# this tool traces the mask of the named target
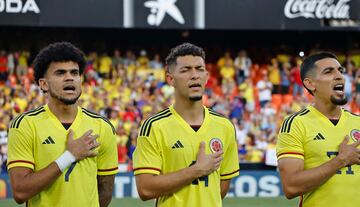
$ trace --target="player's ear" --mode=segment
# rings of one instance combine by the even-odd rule
[[[175,87],[175,84],[173,74],[173,68],[171,68],[168,64],[166,67],[166,80],[168,84],[174,87]]]
[[[47,80],[46,82],[45,78],[40,78],[38,81],[40,89],[43,91],[48,91],[49,87],[48,86]]]
[[[174,87],[175,85],[174,79],[172,74],[171,73],[167,71],[166,74],[166,80],[168,84]]]
[[[309,90],[314,93],[316,89],[316,83],[312,80],[310,79],[312,78],[306,78],[303,80],[304,86],[304,87],[308,89]]]

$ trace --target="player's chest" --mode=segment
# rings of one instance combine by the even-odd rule
[[[68,137],[69,131],[64,128],[61,124],[57,125],[48,121],[40,123],[34,127],[32,138],[33,142],[32,141],[34,151],[34,155],[35,159],[41,162],[53,161],[61,155],[66,149],[66,144]],[[100,129],[96,125],[88,124],[89,125],[82,124],[78,124],[76,128],[73,129],[74,134],[73,139],[77,139],[81,137],[88,129],[93,129],[93,134],[100,134]]]
[[[310,158],[318,159],[322,159],[325,161],[336,156],[338,154],[338,150],[340,143],[344,140],[345,136],[349,136],[349,143],[353,143],[358,139],[360,139],[360,128],[353,124],[349,123],[349,124],[339,127],[324,125],[310,125],[306,127],[306,132],[304,142],[304,147],[305,159],[312,159]]]
[[[194,133],[187,132],[183,130],[177,130],[172,133],[170,132],[165,132],[161,138],[162,153],[165,160],[170,163],[191,163],[196,160],[197,154],[199,150],[200,143],[203,142],[205,143],[205,150],[206,154],[212,153],[221,149],[226,149],[228,143],[226,141],[226,134],[221,132],[221,130],[218,131],[214,130],[207,131],[206,133]]]

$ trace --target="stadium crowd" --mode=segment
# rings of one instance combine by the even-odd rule
[[[210,74],[203,100],[205,105],[226,116],[232,121],[237,131],[238,151],[240,162],[275,164],[275,151],[276,135],[280,125],[286,116],[300,110],[310,102],[312,97],[303,89],[300,77],[300,70],[301,58],[283,54],[276,55],[266,64],[255,64],[244,49],[235,54],[227,52],[214,63],[208,63],[207,68]],[[128,51],[123,55],[117,48],[112,54],[92,52],[87,53],[87,64],[84,73],[83,91],[80,101],[81,106],[104,116],[108,118],[117,130],[118,158],[119,164],[126,164],[128,170],[132,169],[132,154],[135,148],[138,131],[141,121],[168,106],[172,103],[173,88],[166,84],[163,59],[158,53],[150,57],[144,49],[137,55],[132,51]],[[11,120],[21,113],[45,103],[46,96],[34,84],[33,69],[30,63],[30,51],[21,51],[8,53],[2,50],[0,54],[0,161],[1,168],[0,172],[6,172],[7,136],[8,126]],[[348,104],[344,107],[359,115],[360,109],[360,55],[343,55],[339,54],[339,58],[347,69],[345,76],[345,92],[349,99]]]

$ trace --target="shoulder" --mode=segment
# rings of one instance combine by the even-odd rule
[[[210,108],[208,108],[209,112],[209,114],[211,121],[219,122],[217,123],[225,126],[226,126],[226,127],[231,129],[232,131],[234,128],[234,127],[232,123],[227,117],[222,114],[217,112]]]
[[[40,115],[41,114],[45,112],[44,106],[41,106],[37,108],[23,113],[14,119],[13,120],[10,124],[10,130],[11,128],[15,128],[17,129],[23,124],[26,119],[31,121],[31,120],[35,121]]]
[[[140,129],[139,136],[149,136],[150,134],[150,132],[155,123],[159,123],[168,120],[166,119],[172,115],[170,108],[165,108],[165,109],[146,119],[142,124]]]
[[[359,119],[360,117],[360,115],[358,115],[348,110],[344,109],[344,114],[345,112],[346,116],[350,117],[348,118]]]
[[[297,123],[302,121],[302,119],[311,111],[307,108],[305,108],[301,110],[300,111],[289,116],[284,120],[282,125],[280,129],[280,133],[290,133],[291,129],[292,126]]]
[[[81,108],[83,114],[88,117],[92,119],[98,120],[102,123],[106,125],[105,126],[109,127],[112,131],[113,134],[117,133],[116,132],[115,128],[108,119],[98,114],[84,108]]]

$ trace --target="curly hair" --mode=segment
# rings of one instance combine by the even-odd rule
[[[190,43],[183,43],[171,49],[170,53],[169,54],[166,58],[166,64],[168,67],[168,71],[169,69],[169,67],[176,64],[177,58],[178,57],[184,56],[188,55],[199,56],[205,60],[205,53],[203,49],[202,48]]]
[[[35,82],[39,85],[39,79],[43,78],[46,73],[48,69],[50,64],[54,62],[64,62],[71,61],[76,62],[79,66],[79,71],[81,75],[84,71],[85,65],[85,56],[83,52],[72,44],[68,42],[57,42],[52,44],[51,44],[41,50],[35,58],[34,63],[34,70]]]

